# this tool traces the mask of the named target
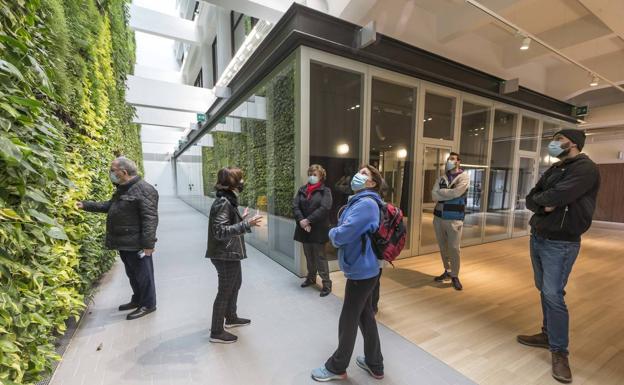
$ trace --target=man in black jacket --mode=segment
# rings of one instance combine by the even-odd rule
[[[518,342],[529,346],[547,348],[552,352],[552,375],[558,381],[568,383],[573,380],[568,360],[568,343],[569,317],[567,307],[564,300],[565,288],[569,276],[580,249],[581,235],[588,230],[591,225],[600,183],[600,176],[596,165],[584,154],[580,154],[585,142],[585,135],[582,131],[573,129],[564,129],[556,133],[548,148],[549,154],[561,160],[547,170],[526,198],[527,208],[534,212],[530,222],[532,231],[530,246],[535,284],[540,293],[543,313],[543,325],[541,333],[529,336],[517,336]]]
[[[127,315],[128,320],[140,318],[156,310],[156,299],[152,256],[156,241],[156,231],[158,223],[158,193],[154,187],[140,178],[137,174],[137,168],[134,162],[124,157],[120,157],[111,162],[110,178],[117,188],[111,199],[106,202],[96,202],[86,201],[77,203],[77,207],[86,211],[94,212],[107,213],[106,236],[105,244],[108,249],[119,250],[120,256],[124,264],[133,292],[130,302],[119,306],[120,311],[136,309]]]

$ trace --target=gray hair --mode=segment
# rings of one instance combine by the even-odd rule
[[[126,171],[127,172],[129,176],[136,176],[138,172],[137,166],[135,162],[123,156],[121,156],[116,158],[113,162],[116,162],[119,168]]]

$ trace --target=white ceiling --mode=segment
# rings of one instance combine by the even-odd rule
[[[590,75],[532,41],[529,51],[519,51],[523,39],[516,32],[461,0],[378,0],[360,20],[350,20],[362,25],[376,19],[379,32],[503,78],[519,77],[521,85],[560,99],[565,99],[589,88]],[[624,39],[616,33],[624,30],[624,0],[481,0],[480,3],[500,14],[523,30],[535,35],[569,56],[614,81],[624,81]],[[565,80],[555,75],[562,71],[567,75]],[[617,12],[621,12],[621,17],[612,17]]]

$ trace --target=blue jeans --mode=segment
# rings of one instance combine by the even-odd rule
[[[530,244],[531,257],[534,273],[535,285],[540,292],[543,315],[543,330],[548,336],[551,352],[568,353],[569,333],[569,319],[568,310],[564,300],[564,290],[573,266],[580,249],[580,242],[557,241],[545,239],[532,234]]]

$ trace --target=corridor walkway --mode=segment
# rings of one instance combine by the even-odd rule
[[[208,343],[212,302],[216,291],[216,274],[213,267],[204,257],[206,238],[207,218],[179,200],[163,198],[160,205],[161,220],[155,259],[158,311],[136,321],[125,321],[125,313],[117,312],[117,306],[129,300],[130,290],[121,263],[117,263],[103,279],[97,293],[52,380],[52,385],[113,385],[136,384],[161,385],[207,384],[224,385],[303,385],[316,383],[309,376],[311,369],[323,363],[336,346],[338,318],[342,301],[334,295],[320,299],[317,291],[300,289],[298,278],[251,247],[248,260],[243,262],[243,285],[239,299],[239,315],[253,319],[250,327],[234,329],[240,340],[231,346]],[[354,364],[355,355],[362,352],[360,335],[346,384],[429,385],[460,385],[473,383],[462,375],[382,325],[380,331],[387,376],[383,381],[374,380]]]

